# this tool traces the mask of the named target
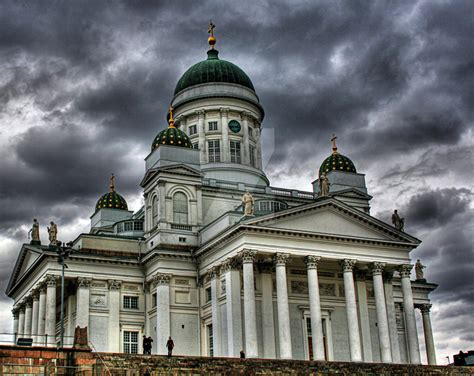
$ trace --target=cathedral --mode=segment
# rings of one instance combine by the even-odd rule
[[[57,228],[51,222],[49,244],[41,243],[35,219],[31,242],[22,246],[8,284],[7,293],[13,300],[13,329],[16,339],[31,339],[33,346],[71,346],[76,327],[85,328],[91,349],[102,352],[143,353],[143,336],[153,339],[152,354],[167,354],[166,343],[170,336],[175,343],[174,354],[222,357],[239,357],[242,350],[247,358],[262,358],[421,364],[421,357],[416,315],[422,316],[427,363],[437,364],[430,317],[430,294],[437,286],[426,281],[420,273],[411,281],[411,253],[421,242],[404,231],[403,220],[395,213],[394,227],[370,215],[370,197],[362,174],[350,158],[340,153],[335,137],[328,144],[328,156],[314,173],[313,192],[273,187],[262,168],[261,130],[265,113],[252,81],[240,67],[219,57],[211,23],[207,58],[190,67],[177,82],[165,126],[150,143],[150,152],[145,158],[145,172],[140,184],[145,203],[137,212],[129,211],[125,197],[119,194],[121,177],[111,178],[108,191],[99,198],[90,218],[90,232],[81,234],[65,248],[56,240]],[[58,254],[66,259],[58,263]]]

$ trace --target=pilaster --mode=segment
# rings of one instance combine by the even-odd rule
[[[82,328],[89,327],[89,312],[90,292],[90,288],[91,278],[77,278],[76,307],[76,325]]]
[[[120,299],[121,281],[115,280],[108,280],[109,296],[109,306],[108,329],[108,352],[120,352]]]
[[[171,332],[170,319],[170,288],[171,274],[157,273],[153,277],[153,282],[156,287],[157,305],[157,310],[159,306],[159,313],[156,317],[156,344],[157,354],[163,355],[167,353],[164,344],[166,344]]]

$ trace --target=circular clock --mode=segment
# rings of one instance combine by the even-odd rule
[[[241,129],[241,126],[239,122],[235,120],[231,120],[228,124],[230,130],[235,133],[239,133]]]

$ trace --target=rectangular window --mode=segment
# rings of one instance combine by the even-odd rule
[[[193,143],[192,146],[193,149],[199,149],[199,145],[196,141],[196,143]]]
[[[255,151],[255,147],[251,145],[249,147],[249,154],[250,164],[251,166],[256,167]]]
[[[250,127],[248,127],[248,133],[250,138],[253,138],[253,129]]]
[[[217,131],[218,129],[218,125],[217,121],[211,121],[213,122],[208,122],[208,127],[209,131]]]
[[[134,222],[134,230],[137,231],[143,231],[143,222]]]
[[[193,135],[197,133],[197,126],[195,125],[190,125],[188,129],[189,131],[189,135]]]
[[[209,142],[208,140],[209,158],[209,163],[220,162],[220,141],[218,140],[210,140]]]
[[[124,226],[125,231],[132,231],[133,229],[133,222],[126,222],[125,221]]]
[[[152,307],[156,307],[157,305],[157,294],[155,293],[153,294],[152,295]]]
[[[212,301],[211,300],[212,298],[211,287],[210,287],[205,290],[206,296],[206,302]]]
[[[124,331],[123,334],[123,345],[124,353],[133,354],[138,354],[138,331]]]
[[[123,299],[123,308],[126,309],[134,309],[138,310],[138,297],[136,296],[124,296]]]
[[[207,325],[208,343],[208,355],[211,357],[213,357],[214,353],[213,348],[213,329],[212,324],[208,324],[210,325]]]
[[[241,163],[241,145],[239,141],[230,141],[230,149],[231,159],[231,163]]]

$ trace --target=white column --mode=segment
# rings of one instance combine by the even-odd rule
[[[357,294],[358,310],[360,327],[361,335],[361,341],[363,357],[363,362],[372,362],[373,360],[370,325],[368,309],[367,296],[366,271],[362,270],[356,270],[355,277],[355,283]]]
[[[242,164],[246,164],[247,166],[250,162],[249,155],[249,134],[248,130],[249,124],[248,126],[249,121],[248,120],[250,115],[249,113],[244,111],[241,115],[242,116],[243,124],[243,143],[242,147],[243,151],[242,160]]]
[[[318,274],[317,271],[318,265],[321,258],[317,256],[307,256],[306,259],[308,283],[308,287],[310,307],[310,315],[312,336],[313,360],[325,360],[324,347],[324,340],[322,328],[321,310],[319,290]]]
[[[215,357],[223,356],[222,336],[221,315],[220,307],[219,302],[219,268],[215,265],[209,272],[208,276],[210,280],[211,286],[211,309],[212,317],[213,339],[213,353]]]
[[[112,352],[120,352],[120,297],[121,281],[113,280],[108,281],[109,293],[109,305],[108,328],[108,342],[107,351]]]
[[[13,342],[16,343],[18,337],[19,325],[19,312],[18,308],[14,308],[12,311],[13,317],[13,334],[14,334],[13,338]]]
[[[228,118],[229,108],[222,108],[220,109],[221,117],[221,122],[222,140],[222,144],[221,148],[222,152],[221,157],[221,161],[226,163],[230,163],[230,150],[228,134],[229,134],[228,122]]]
[[[170,285],[171,275],[169,274],[157,273],[153,278],[156,288],[157,303],[156,330],[156,338],[154,344],[156,348],[156,353],[162,355],[168,354],[167,353],[166,343],[171,333],[170,326]]]
[[[262,313],[261,311],[262,319],[263,345],[263,357],[269,359],[276,359],[276,353],[275,331],[274,322],[273,295],[272,270],[272,264],[261,264],[260,269],[262,296]]]
[[[89,312],[90,290],[90,279],[84,278],[78,278],[77,281],[76,304],[76,327],[78,326],[81,328],[88,328],[87,332],[89,333]]]
[[[72,346],[74,341],[74,332],[75,324],[73,318],[73,314],[75,309],[75,305],[76,299],[75,295],[70,295],[67,299],[67,310],[66,308],[67,316],[67,324],[66,331],[65,333],[67,337],[64,338],[64,342],[69,346]]]
[[[34,344],[38,341],[37,333],[38,335],[38,324],[39,304],[39,294],[37,290],[34,290],[32,293],[33,304],[32,307],[32,323],[31,332]]]
[[[46,311],[46,286],[42,283],[39,288],[39,301],[38,324],[38,336],[37,340],[39,345],[46,345],[45,341],[45,337]]]
[[[277,299],[278,321],[279,334],[280,356],[281,359],[292,359],[292,350],[290,321],[288,297],[286,271],[286,264],[289,258],[289,254],[275,253],[274,259],[276,274]]]
[[[244,309],[245,331],[245,345],[246,356],[249,358],[254,358],[258,357],[258,347],[257,336],[256,315],[255,291],[254,278],[254,271],[253,269],[256,252],[252,250],[244,250],[241,254],[243,266],[243,276],[244,298]]]
[[[25,315],[25,324],[24,335],[27,339],[31,337],[32,319],[32,300],[31,298],[27,298],[26,302]]]
[[[221,273],[224,273],[225,277],[225,283],[227,323],[228,355],[231,357],[239,357],[240,352],[243,348],[242,333],[241,295],[239,263],[234,259],[230,259],[225,261],[221,267]]]
[[[19,311],[18,330],[18,337],[23,337],[24,333],[25,321],[25,307],[24,305],[19,307]]]
[[[431,322],[430,318],[430,314],[431,304],[423,304],[419,307],[422,314],[423,327],[424,331],[425,344],[426,348],[428,364],[431,365],[436,365],[436,356],[434,342]]]
[[[350,259],[344,259],[341,263],[343,270],[344,287],[346,303],[346,310],[348,327],[350,354],[351,361],[355,361],[359,362],[362,361],[361,346],[360,341],[359,326],[357,314],[357,308],[354,285],[353,274],[353,270],[356,260]]]
[[[409,358],[411,364],[421,364],[421,360],[419,346],[416,324],[413,297],[410,278],[410,273],[413,266],[414,265],[406,264],[401,266],[399,270],[401,278],[402,291],[403,295],[403,304],[405,316],[405,321],[406,325],[405,329],[407,334],[408,340]]]
[[[48,346],[56,346],[56,338],[55,334],[56,328],[56,277],[52,275],[48,275],[46,281],[47,286],[46,297],[46,305],[45,328],[45,333]]]
[[[392,357],[392,363],[401,363],[399,342],[398,337],[398,331],[396,319],[396,314],[394,301],[393,294],[393,284],[392,286],[393,271],[386,271],[384,274],[384,288],[386,303],[387,311],[387,315],[390,337]]]
[[[372,277],[373,275],[374,294],[376,306],[377,324],[379,338],[379,342],[381,354],[381,359],[383,363],[392,363],[390,338],[388,324],[384,290],[382,273],[386,263],[376,262],[371,264]]]
[[[262,162],[261,143],[261,129],[260,125],[254,128],[254,135],[256,146],[256,154],[257,168],[262,169]]]
[[[198,117],[197,129],[199,140],[198,139],[200,154],[200,163],[203,164],[208,163],[206,152],[205,137],[205,123],[204,125],[205,112],[204,110],[200,110],[195,112]]]

